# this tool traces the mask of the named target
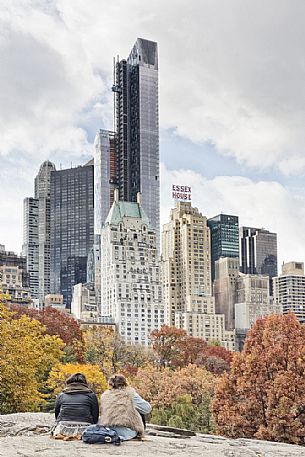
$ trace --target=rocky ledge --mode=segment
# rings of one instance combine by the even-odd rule
[[[148,425],[146,441],[132,441],[124,443],[119,447],[111,445],[87,445],[79,441],[66,442],[49,439],[49,431],[53,421],[53,416],[49,414],[37,413],[20,413],[0,416],[0,457],[89,457],[97,455],[109,456],[144,457],[185,456],[226,457],[286,457],[305,456],[305,448],[291,445],[263,441],[240,439],[235,440],[217,436],[198,434],[188,431]]]

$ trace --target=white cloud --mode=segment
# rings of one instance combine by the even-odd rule
[[[9,162],[10,183],[14,181],[21,156],[24,169],[30,174],[21,176],[18,182],[18,198],[26,196],[41,161],[55,155],[57,162],[75,160],[93,150],[87,135],[100,126],[112,128],[112,57],[117,54],[125,58],[138,35],[158,41],[160,60],[160,123],[162,128],[173,128],[177,133],[195,142],[210,141],[220,151],[251,167],[261,170],[277,168],[283,175],[303,174],[305,170],[305,132],[304,128],[305,80],[304,48],[305,38],[305,3],[301,0],[270,0],[266,2],[255,2],[251,0],[151,0],[117,0],[113,2],[102,0],[2,0],[0,15],[0,165],[2,169]],[[302,204],[278,183],[256,183],[238,178],[218,178],[210,182],[198,177],[200,182],[209,183],[209,199],[202,195],[202,201],[210,212],[230,211],[247,216],[245,223],[264,225],[279,232],[281,245],[284,239],[284,251],[298,254],[295,245],[304,241],[304,222]],[[15,203],[10,187],[2,186],[0,190],[1,211],[7,204],[7,212]],[[295,224],[293,241],[283,233]],[[15,220],[21,234],[21,214]],[[273,203],[267,209],[263,196]],[[221,187],[234,197],[228,200]],[[296,207],[300,210],[301,218],[298,222]]]
[[[175,204],[171,197],[171,184],[188,185],[192,187],[192,204],[198,208],[202,214],[208,217],[212,217],[222,212],[239,216],[240,226],[263,227],[278,234],[278,249],[279,265],[284,261],[294,260],[305,261],[305,198],[290,192],[277,182],[260,181],[256,183],[250,179],[238,176],[219,176],[212,179],[208,179],[192,170],[179,170],[171,171],[162,166],[162,182],[161,219],[163,224],[168,221],[170,208]]]
[[[74,153],[89,148],[85,132],[72,131],[83,122],[90,122],[90,116],[96,120],[97,102],[103,99],[103,118],[106,123],[111,123],[111,100],[112,56],[118,53],[126,57],[137,35],[157,40],[160,46],[160,117],[162,126],[175,128],[177,133],[198,142],[208,140],[223,152],[250,166],[262,169],[276,166],[284,174],[302,173],[305,169],[305,151],[304,110],[305,96],[304,79],[305,5],[302,0],[271,0],[261,3],[250,0],[216,0],[165,1],[117,0],[113,2],[102,0],[44,0],[6,0],[2,15],[2,32],[0,40],[1,63],[0,80],[2,87],[0,114],[1,125],[0,154],[25,147],[34,155],[41,152],[44,144],[45,154],[60,147],[64,152],[72,146],[67,136],[75,134]],[[54,131],[60,129],[60,140],[53,143]],[[85,110],[90,115],[85,117],[81,114]]]

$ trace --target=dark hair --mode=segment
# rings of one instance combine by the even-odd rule
[[[77,383],[87,384],[87,381],[85,376],[81,373],[76,373],[72,375],[66,380],[66,384]]]
[[[110,377],[108,382],[109,386],[113,388],[114,389],[118,389],[123,388],[127,386],[127,382],[125,376],[121,374],[117,374]]]

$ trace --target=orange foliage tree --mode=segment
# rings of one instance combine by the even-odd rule
[[[218,432],[233,437],[245,437],[304,444],[305,438],[305,326],[300,324],[292,313],[284,316],[271,316],[258,320],[248,335],[243,351],[234,355],[230,373],[223,375],[217,386],[215,398],[213,404],[213,413]]]
[[[213,395],[216,377],[205,369],[194,365],[191,365],[174,371],[169,368],[158,369],[157,367],[150,366],[139,369],[137,375],[133,378],[132,383],[143,397],[149,401],[154,407],[151,421],[156,424],[182,427],[204,432],[212,431],[212,424],[210,410],[210,403]]]

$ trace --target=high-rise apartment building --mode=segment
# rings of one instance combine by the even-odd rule
[[[50,294],[50,185],[51,173],[56,170],[54,164],[49,161],[45,161],[41,166],[38,174],[35,179],[35,198],[38,202],[38,261],[39,283],[39,301],[43,303],[45,295]]]
[[[23,236],[23,243],[22,252],[26,259],[27,270],[29,277],[29,283],[32,299],[39,299],[39,238],[38,233],[39,205],[37,199],[30,197],[24,199]]]
[[[282,265],[282,275],[273,278],[274,302],[280,306],[284,315],[291,311],[294,312],[300,322],[305,324],[305,287],[304,262],[289,262]]]
[[[119,201],[119,193],[115,191],[115,200],[103,227],[101,237],[102,248],[101,253],[101,309],[100,313],[103,317],[108,316],[114,320],[121,335],[127,343],[148,345],[150,332],[161,327],[164,323],[164,306],[162,302],[162,290],[159,277],[159,265],[156,244],[156,233],[151,227],[149,220],[140,202],[140,198],[138,194],[138,202],[129,202]]]
[[[169,325],[173,325],[185,329],[191,336],[204,338],[206,340],[218,340],[223,345],[231,349],[234,347],[234,332],[226,332],[224,314],[215,314],[215,304],[212,296],[211,263],[210,230],[207,222],[207,218],[200,213],[197,208],[193,208],[189,202],[178,202],[175,208],[171,210],[169,222],[163,226],[162,237],[162,270],[164,298],[166,313],[166,321]]]
[[[40,167],[38,174],[35,179],[35,189],[34,198],[31,197],[24,200],[24,217],[23,240],[23,253],[27,260],[27,267],[29,275],[29,282],[32,298],[38,299],[42,305],[45,295],[50,293],[50,177],[55,168],[54,164],[49,161],[45,161]]]
[[[236,280],[239,275],[239,257],[220,257],[215,263],[215,279],[213,285],[213,293],[215,301],[215,309],[216,313],[223,314],[225,315],[225,325],[226,329],[235,329],[235,303],[236,299],[235,295],[236,287]]]
[[[270,279],[269,283],[270,289],[270,293],[272,296],[272,278],[277,276],[277,234],[264,229],[260,229],[251,227],[240,227],[240,254],[241,272],[245,274],[253,274],[268,275]]]
[[[212,218],[208,219],[208,223],[211,233],[211,266],[212,282],[215,278],[215,262],[222,257],[234,258],[239,257],[239,225],[238,216],[220,214]]]
[[[136,202],[138,192],[141,192],[143,207],[148,217],[152,227],[157,233],[157,246],[159,242],[159,198],[160,187],[159,174],[159,130],[158,107],[158,50],[157,43],[144,39],[138,38],[127,60],[117,61],[115,65],[115,83],[113,87],[115,94],[115,108],[117,143],[117,181],[119,189],[120,200]]]
[[[86,283],[87,277],[87,257],[89,252],[93,245],[94,233],[94,173],[93,160],[84,166],[64,170],[54,171],[51,175],[51,205],[50,209],[51,219],[51,293],[62,294],[64,298],[64,304],[70,309],[72,299],[73,285],[80,283]]]

